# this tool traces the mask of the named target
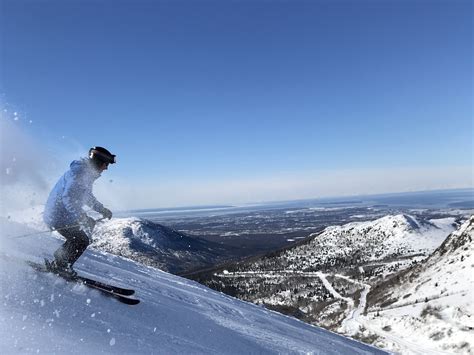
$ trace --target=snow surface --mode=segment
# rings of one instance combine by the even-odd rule
[[[88,250],[75,266],[81,274],[135,289],[136,296],[143,301],[137,306],[127,306],[105,297],[99,292],[80,285],[69,283],[52,275],[38,273],[25,264],[24,260],[41,261],[43,257],[50,257],[61,241],[47,233],[18,239],[11,236],[35,233],[34,229],[3,219],[0,223],[1,250],[0,255],[0,354],[28,353],[69,354],[163,354],[184,353],[188,354],[265,353],[354,354],[385,353],[377,349],[252,304],[244,302],[211,290],[199,284],[129,260],[103,252]]]

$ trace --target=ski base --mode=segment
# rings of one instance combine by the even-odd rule
[[[82,284],[88,287],[99,291],[105,296],[113,298],[122,303],[129,305],[135,305],[141,302],[140,300],[127,297],[133,295],[135,291],[132,289],[123,288],[111,285],[95,280],[81,276],[77,276],[71,277],[57,273],[52,272],[43,264],[28,261],[27,263],[33,268],[38,271],[47,273],[51,273],[66,280],[66,281],[71,282]]]

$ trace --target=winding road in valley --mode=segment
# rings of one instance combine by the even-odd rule
[[[446,353],[422,347],[415,343],[406,340],[402,337],[381,329],[372,327],[371,325],[363,315],[367,306],[367,296],[371,289],[370,285],[350,278],[341,274],[326,274],[322,272],[306,272],[290,270],[284,271],[273,271],[260,272],[258,271],[242,272],[225,272],[215,275],[223,278],[246,277],[278,278],[282,276],[309,277],[318,277],[326,288],[334,298],[342,300],[347,303],[348,307],[347,315],[340,325],[339,332],[352,337],[360,331],[361,326],[380,337],[395,344],[404,354],[421,355],[441,355]],[[360,295],[357,306],[355,300],[349,297],[345,297],[338,292],[334,288],[326,277],[333,277],[340,278],[357,285],[363,288]]]

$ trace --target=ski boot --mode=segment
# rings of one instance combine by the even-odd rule
[[[73,279],[77,277],[77,272],[73,269],[71,265],[67,263],[58,263],[57,260],[50,261],[46,259],[45,260],[45,265],[47,270],[62,277],[70,279]]]

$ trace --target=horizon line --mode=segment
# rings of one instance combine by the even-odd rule
[[[342,199],[347,198],[359,198],[376,197],[400,195],[413,194],[419,194],[437,192],[472,191],[474,192],[474,186],[472,187],[467,187],[443,189],[431,189],[411,191],[390,192],[369,194],[343,195],[338,195],[326,197],[312,197],[301,199],[279,200],[256,201],[237,204],[227,203],[229,204],[218,204],[188,205],[168,207],[145,208],[120,210],[116,212],[148,212],[171,211],[194,210],[198,211],[206,210],[245,207],[249,207],[258,205],[263,206],[267,205],[288,203],[292,202],[319,201]],[[362,202],[360,201],[346,201],[351,203]]]

